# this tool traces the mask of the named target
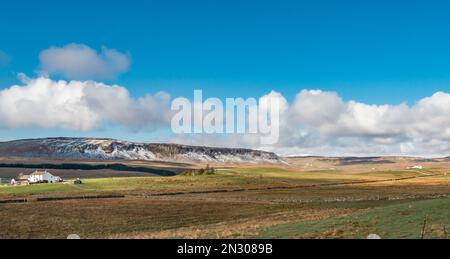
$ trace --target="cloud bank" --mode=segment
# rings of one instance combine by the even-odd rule
[[[137,99],[133,99],[126,88],[115,85],[110,86],[105,84],[92,81],[56,81],[46,78],[29,79],[22,76],[24,85],[11,87],[0,91],[0,128],[14,129],[21,128],[42,128],[46,129],[57,128],[84,131],[99,129],[106,123],[122,125],[134,130],[143,129],[148,129],[152,130],[166,124],[170,119],[170,96],[163,92],[152,95],[146,95]]]
[[[284,115],[283,138],[279,144],[279,147],[289,153],[347,155],[391,155],[399,154],[406,155],[441,156],[450,154],[450,93],[439,92],[430,97],[425,98],[410,106],[404,103],[397,105],[372,105],[354,101],[344,102],[336,93],[324,92],[317,90],[304,90],[297,95],[294,102]]]
[[[128,71],[131,63],[129,55],[120,52],[116,50],[103,47],[99,53],[95,50],[85,45],[79,44],[70,44],[63,47],[52,47],[45,50],[40,53],[39,58],[40,62],[39,71],[42,74],[50,76],[55,75],[62,76],[68,79],[85,80],[89,79],[106,80],[113,79],[122,73]]]
[[[224,134],[174,135],[164,139],[151,139],[146,141],[167,141],[185,144],[256,148],[272,151],[285,155],[369,156],[384,155],[450,156],[450,93],[440,92],[425,98],[412,105],[404,103],[396,105],[374,105],[353,101],[345,101],[336,93],[317,90],[302,90],[297,95],[291,104],[279,93],[273,91],[260,99],[276,96],[280,98],[280,139],[277,144],[269,146],[259,146],[260,136],[247,134],[243,135],[234,134],[228,135]],[[8,129],[31,128],[42,128],[46,129],[57,128],[84,131],[96,130],[111,124],[134,130],[150,131],[161,128],[170,130],[170,123],[173,113],[170,109],[171,97],[166,93],[159,93],[132,99],[127,89],[121,86],[104,84],[92,81],[55,81],[44,77],[33,79],[23,78],[23,85],[16,85],[0,91],[0,128]]]
[[[272,92],[266,96],[278,96],[281,102],[280,129],[280,141],[274,146],[259,146],[259,135],[230,135],[226,136],[206,135],[176,136],[169,140],[189,144],[197,144],[221,146],[258,148],[276,152],[285,155],[359,156],[388,155],[450,156],[450,93],[438,92],[432,96],[425,98],[410,106],[404,103],[397,105],[372,105],[354,101],[345,101],[336,93],[317,90],[304,90],[298,93],[294,101],[290,105],[280,93]]]

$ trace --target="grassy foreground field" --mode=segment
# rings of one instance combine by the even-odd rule
[[[215,175],[160,177],[125,177],[85,179],[83,185],[64,184],[0,187],[0,200],[26,198],[26,203],[0,204],[0,238],[64,238],[74,233],[84,238],[321,238],[364,238],[373,233],[385,238],[448,238],[450,225],[450,177],[446,173],[446,168],[439,166],[422,170],[409,170],[402,166],[397,168],[376,170],[371,165],[364,167],[314,168],[307,170],[298,166],[269,166],[263,167],[243,166],[220,169]],[[124,198],[98,199],[81,199],[84,195],[120,194]],[[77,199],[54,201],[36,201],[43,197],[72,197]]]

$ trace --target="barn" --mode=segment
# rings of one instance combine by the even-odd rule
[[[41,171],[37,170],[29,175],[25,175],[21,174],[18,178],[12,180],[11,183],[13,185],[36,184],[41,183],[56,183],[64,181],[58,176],[55,176],[46,170],[45,171]]]
[[[53,175],[46,170],[44,171],[36,171],[32,173],[28,179],[31,184],[36,183],[54,183],[61,182],[61,178]]]

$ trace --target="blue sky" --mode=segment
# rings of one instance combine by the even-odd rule
[[[412,106],[418,101],[439,91],[448,92],[450,84],[450,3],[446,1],[416,1],[386,0],[369,1],[343,0],[287,1],[249,0],[205,1],[197,0],[187,1],[99,0],[95,1],[79,0],[56,1],[52,0],[4,0],[0,5],[0,50],[8,56],[8,62],[0,62],[0,90],[9,88],[12,84],[20,84],[16,74],[24,73],[30,77],[38,77],[39,53],[51,47],[62,47],[72,43],[82,44],[98,51],[103,47],[114,49],[129,56],[132,62],[128,70],[113,78],[100,80],[110,85],[116,84],[126,87],[134,98],[163,91],[173,96],[192,96],[194,89],[203,89],[205,96],[226,97],[260,97],[274,90],[282,94],[289,102],[293,102],[295,95],[304,89],[319,89],[338,93],[344,101],[355,100],[367,104],[398,104],[405,102]],[[125,132],[116,127],[87,132],[59,129],[19,128],[0,130],[3,139],[52,135],[85,135],[106,136],[138,140],[154,139],[159,133],[151,132]],[[52,79],[69,79],[59,75],[53,75]]]
[[[103,46],[129,52],[133,58],[132,70],[113,81],[129,88],[134,95],[165,89],[174,95],[192,95],[192,89],[200,87],[206,90],[206,94],[224,96],[239,90],[240,94],[250,96],[261,95],[274,88],[290,98],[302,88],[317,88],[337,91],[346,99],[356,99],[370,103],[397,103],[403,101],[411,102],[440,90],[445,90],[450,80],[450,19],[448,12],[450,5],[447,1],[213,1],[146,1],[139,0],[87,1],[42,1],[21,0],[17,1],[2,1],[0,12],[1,49],[11,57],[11,63],[0,70],[0,86],[6,87],[15,82],[15,73],[22,72],[32,76],[38,63],[37,54],[50,46],[60,46],[70,43],[82,43],[97,49]]]

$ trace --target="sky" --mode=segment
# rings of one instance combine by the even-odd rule
[[[344,0],[286,1],[251,0],[205,1],[79,0],[58,1],[6,0],[0,4],[0,140],[52,136],[85,136],[108,137],[147,142],[162,141],[185,142],[185,138],[171,135],[165,124],[169,115],[160,110],[172,98],[180,96],[192,97],[194,89],[202,89],[205,97],[262,97],[274,91],[286,101],[289,121],[298,124],[281,129],[282,138],[290,139],[268,149],[288,154],[400,154],[423,155],[450,155],[450,130],[447,125],[447,95],[435,94],[448,92],[450,84],[450,3],[446,1],[369,1]],[[89,96],[88,93],[117,99],[115,107],[99,109],[81,105],[66,97]],[[235,141],[216,136],[196,136],[189,142],[213,145],[236,145],[242,143],[241,136],[231,136]],[[338,121],[312,121],[307,118],[318,118],[321,112],[333,113],[342,108]],[[295,109],[302,106],[301,101],[305,103],[319,96],[308,116]],[[422,123],[428,119],[430,127],[442,127],[436,132],[423,128]],[[82,116],[74,122],[66,121],[71,114]],[[58,80],[74,81],[58,88]],[[68,108],[66,113],[61,113],[58,105]],[[327,112],[327,104],[338,103]],[[43,105],[37,100],[45,100],[53,103]],[[9,92],[14,85],[24,88]],[[245,146],[260,147],[246,141]],[[329,128],[343,129],[336,133]],[[110,112],[129,114],[119,116]],[[67,102],[58,104],[63,98]]]

